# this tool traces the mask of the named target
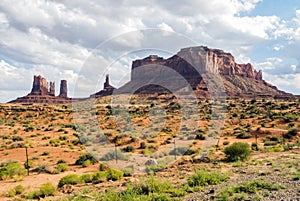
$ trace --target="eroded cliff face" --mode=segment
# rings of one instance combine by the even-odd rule
[[[164,59],[155,55],[150,55],[150,56],[140,60],[133,61],[132,70],[140,66],[152,64],[158,65],[167,66],[175,70],[179,73],[183,75],[195,75],[195,72],[202,73],[211,73],[223,75],[236,75],[262,81],[262,71],[256,71],[250,63],[246,64],[237,64],[234,58],[231,54],[218,49],[210,49],[204,46],[195,47],[185,48],[181,49],[177,54],[168,59]],[[136,78],[134,74],[132,79]]]
[[[208,74],[212,74],[221,76],[226,92],[227,96],[233,97],[254,96],[268,96],[272,97],[279,96],[293,96],[281,91],[264,81],[262,75],[262,71],[256,71],[250,63],[246,64],[237,64],[234,58],[231,54],[218,49],[213,49],[203,46],[199,46],[197,47],[190,47],[181,49],[177,54],[169,58],[165,59],[156,55],[151,55],[143,59],[133,61],[132,65],[131,80],[128,84],[121,88],[121,91],[131,91],[125,89],[134,88],[139,88],[139,84],[144,88],[143,93],[155,93],[155,87],[144,87],[146,80],[150,80],[154,83],[165,83],[165,85],[177,90],[175,85],[179,88],[184,85],[182,80],[178,82],[178,78],[177,74],[184,79],[193,90],[197,91],[197,95],[205,97],[208,91],[207,84],[203,79],[203,75]]]

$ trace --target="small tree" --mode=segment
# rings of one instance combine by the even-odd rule
[[[236,142],[231,145],[225,148],[224,151],[224,152],[226,155],[227,160],[231,162],[238,161],[245,161],[249,156],[251,152],[250,146],[246,143],[238,142]]]

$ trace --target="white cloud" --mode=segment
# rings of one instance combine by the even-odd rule
[[[300,74],[291,74],[275,75],[264,73],[264,78],[269,82],[274,85],[278,87],[279,89],[298,95],[300,95]]]

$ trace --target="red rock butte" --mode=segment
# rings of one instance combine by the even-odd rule
[[[33,84],[31,92],[27,95],[23,97],[20,97],[15,100],[8,102],[11,103],[26,103],[30,104],[34,103],[53,104],[57,104],[70,103],[72,98],[68,98],[67,91],[67,81],[65,80],[61,80],[60,91],[60,92],[59,96],[55,96],[55,83],[50,81],[49,86],[46,79],[40,75],[35,75],[34,77]]]
[[[256,71],[250,63],[246,64],[237,64],[234,58],[231,54],[218,49],[211,49],[205,46],[198,46],[196,47],[190,47],[181,49],[177,54],[169,58],[165,59],[156,55],[151,55],[143,59],[136,60],[132,62],[131,80],[126,84],[117,90],[116,93],[128,93],[132,92],[132,89],[138,89],[138,93],[149,94],[158,93],[168,93],[168,88],[180,90],[180,87],[187,87],[181,84],[182,80],[178,79],[178,75],[183,78],[193,90],[198,98],[209,98],[211,91],[208,90],[205,79],[202,76],[207,74],[220,76],[223,85],[226,93],[225,96],[230,99],[241,98],[276,98],[285,99],[294,98],[293,95],[279,90],[275,87],[263,80],[262,71]],[[151,80],[151,82],[161,83],[167,87],[163,88],[156,85],[151,84],[147,86],[147,80]]]

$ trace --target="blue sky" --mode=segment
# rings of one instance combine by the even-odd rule
[[[176,53],[182,47],[196,44],[224,50],[233,54],[238,63],[252,63],[257,70],[263,70],[263,78],[283,90],[296,94],[300,94],[300,72],[299,68],[300,54],[298,54],[300,46],[300,0],[200,0],[192,1],[188,0],[174,1],[118,0],[114,1],[96,0],[85,2],[78,0],[69,1],[65,0],[60,1],[34,0],[23,1],[15,0],[1,0],[0,5],[0,102],[5,102],[27,94],[31,88],[33,75],[40,74],[50,81],[54,81],[58,84],[61,79],[67,79],[69,83],[69,95],[79,97],[88,96],[96,91],[100,90],[105,74],[110,73],[112,85],[119,86],[128,80],[130,76],[130,67],[132,59],[143,57],[150,53],[166,56],[165,52]],[[163,30],[162,35],[148,34],[143,30],[151,28]],[[185,39],[177,36],[184,35]]]

